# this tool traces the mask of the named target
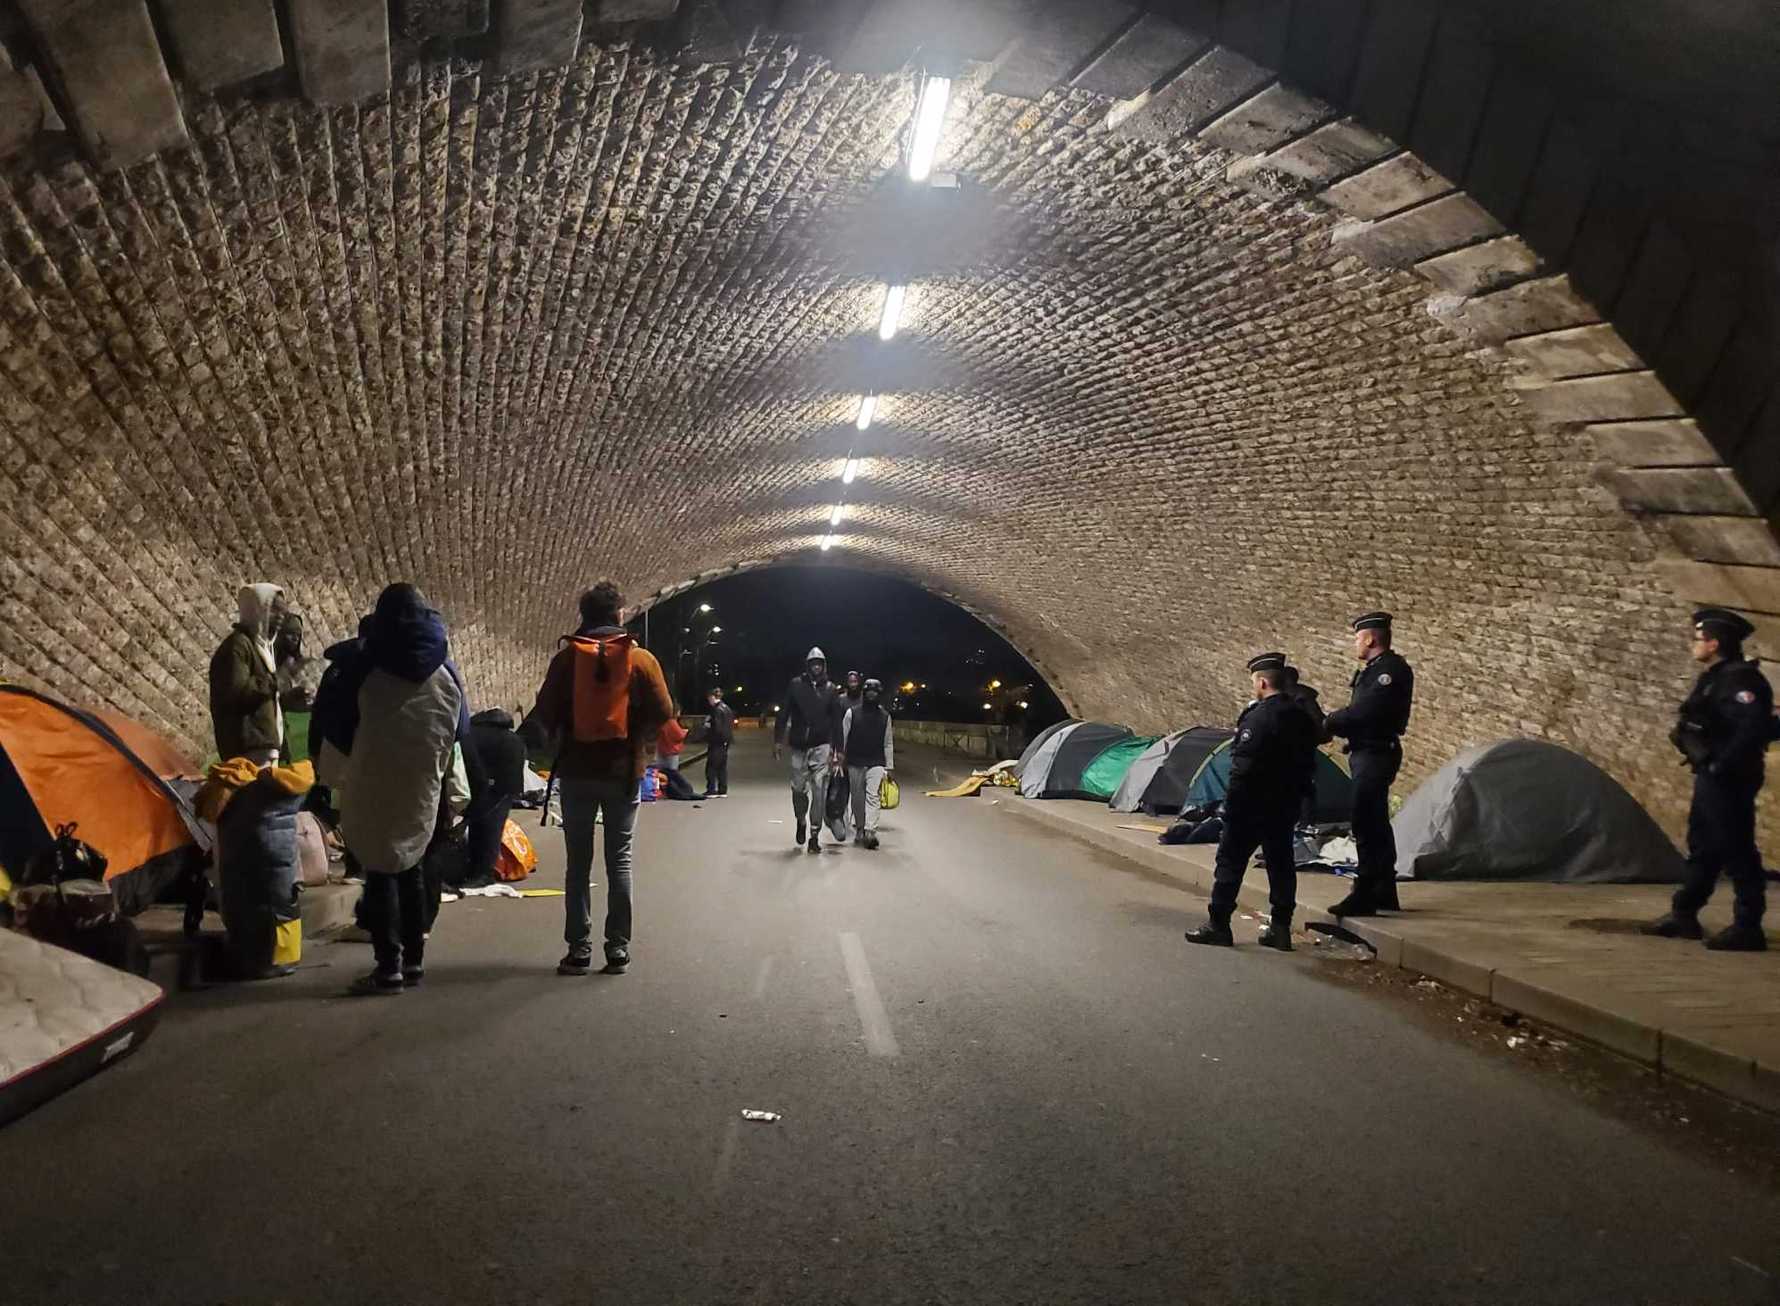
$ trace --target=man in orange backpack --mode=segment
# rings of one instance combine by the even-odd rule
[[[654,752],[658,730],[672,716],[673,704],[658,661],[618,623],[623,598],[614,583],[602,580],[580,598],[581,625],[553,657],[531,716],[559,742],[553,774],[561,793],[566,859],[565,939],[569,949],[557,968],[561,975],[586,975],[592,970],[591,878],[596,820],[603,819],[608,898],[604,938],[605,974],[623,974],[629,965],[632,922],[632,858],[639,782]]]

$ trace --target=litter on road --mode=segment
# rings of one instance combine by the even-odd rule
[[[775,1122],[782,1119],[781,1113],[754,1109],[743,1109],[741,1113],[743,1119],[751,1121],[766,1122]]]

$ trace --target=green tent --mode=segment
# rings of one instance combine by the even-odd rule
[[[1132,737],[1122,739],[1110,745],[1095,756],[1082,773],[1079,790],[1088,796],[1101,801],[1109,801],[1135,762],[1159,737]]]

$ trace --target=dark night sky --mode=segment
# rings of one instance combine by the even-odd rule
[[[827,652],[831,675],[838,680],[849,668],[880,677],[892,691],[905,682],[927,682],[927,692],[900,705],[903,715],[970,721],[983,719],[982,702],[998,700],[1022,685],[1034,686],[1026,701],[1051,700],[1040,678],[1004,640],[969,614],[913,584],[870,572],[825,565],[776,567],[717,580],[657,605],[650,614],[649,645],[669,671],[681,666],[677,692],[693,700],[683,704],[691,712],[702,706],[702,691],[694,693],[691,650],[698,646],[698,632],[717,624],[722,630],[706,648],[703,679],[708,683],[716,666],[730,703],[745,714],[777,699],[813,644]],[[984,690],[994,679],[1004,683],[1001,696]],[[711,614],[697,614],[700,604],[711,604]]]

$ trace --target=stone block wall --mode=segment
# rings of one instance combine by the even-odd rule
[[[636,597],[737,562],[809,556],[823,534],[849,448],[864,459],[832,560],[892,568],[997,621],[1080,712],[1153,731],[1235,715],[1250,653],[1284,646],[1333,702],[1344,699],[1348,616],[1390,606],[1422,687],[1408,746],[1412,780],[1469,742],[1529,732],[1583,749],[1676,827],[1684,792],[1663,736],[1687,677],[1683,609],[1662,581],[1663,548],[1599,481],[1594,440],[1520,404],[1500,352],[1473,347],[1427,312],[1425,282],[1341,249],[1327,209],[1266,199],[1229,181],[1230,154],[1197,140],[1151,141],[1104,132],[1105,103],[1079,91],[1025,104],[963,88],[946,153],[965,183],[934,216],[889,207],[883,182],[913,98],[907,77],[843,76],[781,41],[762,41],[734,65],[685,67],[629,45],[585,46],[571,65],[496,81],[462,59],[406,67],[390,97],[336,108],[180,91],[189,144],[120,170],[99,171],[70,147],[0,164],[0,672],[115,706],[202,748],[204,668],[243,580],[280,581],[323,640],[343,634],[386,581],[415,579],[445,610],[478,700],[525,702],[583,584],[610,573]],[[906,332],[881,349],[872,334],[883,276],[911,279]],[[861,439],[850,423],[862,388],[880,390],[882,423]]]

